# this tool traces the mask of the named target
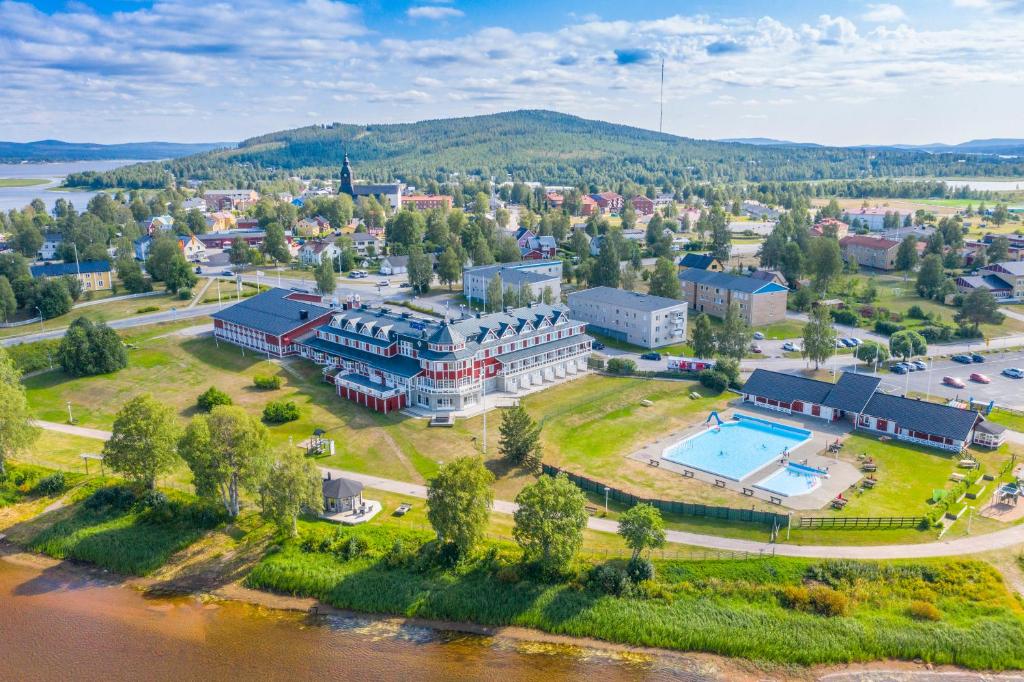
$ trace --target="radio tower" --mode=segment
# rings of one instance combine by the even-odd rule
[[[663,57],[661,63],[660,93],[659,96],[659,133],[663,132],[663,102],[664,80],[664,70],[665,62]]]

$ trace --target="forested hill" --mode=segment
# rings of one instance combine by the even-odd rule
[[[1024,160],[989,157],[966,158],[915,151],[850,149],[823,147],[776,147],[697,140],[543,110],[525,110],[473,117],[429,120],[406,124],[312,126],[255,137],[241,142],[237,148],[200,154],[170,161],[130,166],[102,174],[69,178],[69,182],[95,187],[163,187],[173,180],[204,180],[215,186],[242,186],[298,174],[336,178],[344,151],[348,152],[360,180],[381,181],[393,178],[442,181],[455,173],[539,181],[551,184],[587,184],[606,187],[629,181],[641,184],[678,185],[688,181],[789,180],[908,176],[991,176],[1024,175]]]
[[[146,142],[115,144],[79,143],[56,140],[40,140],[23,143],[0,141],[0,163],[82,161],[125,159],[135,159],[142,160],[175,158],[230,146],[226,143],[190,143]]]

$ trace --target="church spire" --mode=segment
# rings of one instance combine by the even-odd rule
[[[340,192],[355,197],[354,191],[353,189],[354,179],[347,151],[344,154],[340,180]]]

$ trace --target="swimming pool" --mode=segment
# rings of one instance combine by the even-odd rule
[[[791,463],[754,485],[757,488],[784,496],[793,496],[805,494],[814,490],[820,486],[820,479],[827,473],[812,467]]]
[[[812,435],[811,431],[737,413],[731,421],[714,426],[668,447],[663,452],[662,457],[669,461],[736,481],[744,479],[770,463],[779,460],[785,452],[790,452],[810,439]]]

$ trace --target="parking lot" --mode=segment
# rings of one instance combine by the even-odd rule
[[[1014,379],[1000,375],[1003,369],[1010,367],[1024,368],[1024,352],[982,354],[987,359],[982,363],[963,364],[948,360],[938,360],[931,363],[930,369],[899,375],[881,371],[883,389],[889,392],[904,393],[910,391],[966,400],[972,398],[977,402],[987,403],[993,399],[998,405],[1024,409],[1024,379]],[[943,385],[942,381],[945,376],[956,377],[965,383],[964,389]],[[982,384],[968,380],[971,373],[980,373],[992,379],[990,384]],[[860,371],[865,371],[862,363]]]

